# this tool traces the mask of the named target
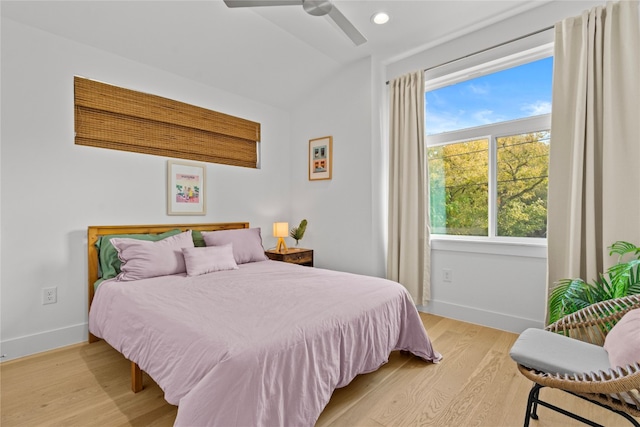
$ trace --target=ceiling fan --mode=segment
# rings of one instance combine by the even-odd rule
[[[357,47],[367,41],[367,40],[355,27],[333,4],[331,0],[224,0],[225,4],[230,8],[241,7],[281,6],[290,5],[302,5],[304,10],[309,14],[315,16],[321,16],[328,15],[342,30],[353,42]]]

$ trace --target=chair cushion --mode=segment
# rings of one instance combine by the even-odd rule
[[[607,352],[602,347],[541,329],[530,328],[524,331],[519,337],[510,350],[510,357],[520,365],[540,371],[555,374],[568,374],[607,371],[610,365]]]

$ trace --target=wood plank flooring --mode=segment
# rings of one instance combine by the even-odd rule
[[[337,390],[317,422],[316,426],[457,426],[522,426],[526,401],[531,384],[518,373],[507,353],[517,336],[510,333],[422,313],[423,321],[436,349],[445,356],[440,364],[426,363],[410,355],[393,352],[389,362],[373,373],[359,376],[348,386]],[[1,426],[172,426],[178,409],[166,402],[158,386],[145,374],[145,389],[136,395],[130,391],[129,362],[104,342],[82,344],[0,364],[0,422]],[[542,397],[606,426],[624,426],[629,423],[617,415],[562,392],[545,389],[541,393]],[[538,421],[533,421],[531,427],[551,427],[582,426],[578,422],[541,407]]]

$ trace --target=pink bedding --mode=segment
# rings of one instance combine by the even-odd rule
[[[406,350],[428,361],[438,361],[441,357],[432,347],[411,298],[401,285],[383,279],[305,267],[272,261],[242,264],[239,269],[196,276],[174,275],[128,282],[104,281],[98,289],[90,309],[89,326],[91,333],[102,338],[152,377],[164,391],[166,401],[179,407],[176,422],[177,426],[310,426],[314,424],[336,388],[345,386],[358,374],[374,371],[387,361],[391,350]]]

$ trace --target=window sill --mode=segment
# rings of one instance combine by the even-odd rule
[[[431,235],[431,250],[477,253],[499,255],[536,258],[547,258],[547,245],[545,239],[532,239],[532,242],[527,242],[520,240],[513,241],[499,240],[490,240],[486,238],[476,238],[468,236],[453,236]]]

